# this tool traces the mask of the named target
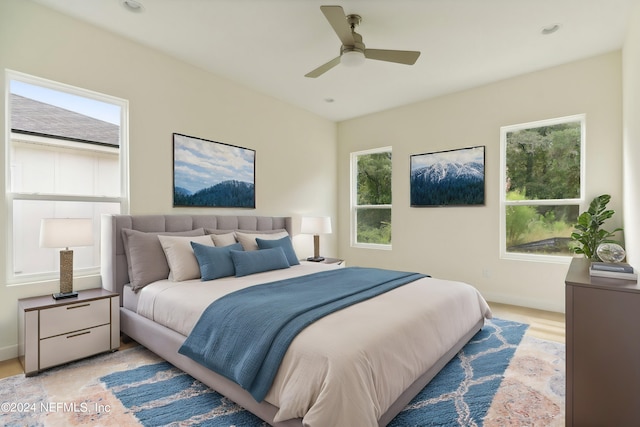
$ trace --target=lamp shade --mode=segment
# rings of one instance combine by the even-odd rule
[[[328,234],[332,233],[331,222],[330,217],[303,217],[301,223],[301,233],[306,234],[312,234],[316,235],[321,234]]]
[[[46,218],[41,220],[40,239],[40,247],[51,248],[64,248],[82,246],[89,246],[93,244],[93,226],[92,219],[88,218]]]

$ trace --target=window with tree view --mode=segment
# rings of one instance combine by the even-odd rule
[[[364,247],[375,247],[386,249],[391,248],[391,227],[392,201],[391,188],[392,166],[392,152],[390,147],[353,153],[351,157],[352,187],[352,211],[351,209],[353,245]]]
[[[502,161],[502,255],[507,257],[516,256],[571,256],[569,248],[570,236],[576,223],[583,194],[584,135],[585,123],[584,115],[568,117],[501,128]]]

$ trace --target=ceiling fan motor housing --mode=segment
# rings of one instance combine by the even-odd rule
[[[352,30],[361,23],[362,19],[360,15],[355,14],[351,14],[346,16],[348,23]]]
[[[342,45],[341,48],[340,53],[341,55],[346,52],[354,51],[359,52],[364,54],[365,49],[365,45],[362,41],[362,36],[359,34],[355,32],[352,33],[354,40],[354,44],[349,46],[345,45]]]

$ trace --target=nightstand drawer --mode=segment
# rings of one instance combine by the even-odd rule
[[[110,323],[110,298],[97,299],[99,300],[84,301],[68,305],[40,310],[40,337],[41,339],[69,333],[75,331],[89,328]]]
[[[82,330],[41,340],[40,343],[40,369],[43,369],[110,350],[110,325],[99,326],[99,327]]]

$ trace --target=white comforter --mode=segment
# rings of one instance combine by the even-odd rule
[[[376,426],[379,418],[409,385],[425,372],[483,317],[490,318],[491,312],[486,302],[475,288],[463,283],[430,278],[424,278],[325,317],[305,329],[295,338],[285,356],[271,388],[265,400],[279,408],[275,421],[302,417],[305,427]],[[187,336],[206,307],[217,298],[244,287],[311,273],[320,269],[337,268],[333,265],[304,263],[298,266],[239,278],[227,278],[206,282],[197,280],[182,282],[160,281],[145,287],[140,293],[137,313]]]

